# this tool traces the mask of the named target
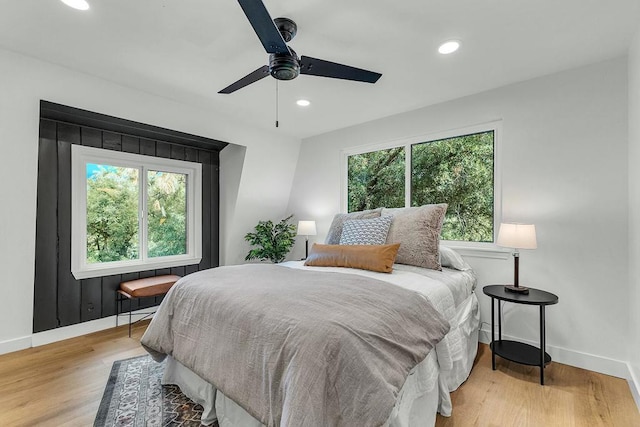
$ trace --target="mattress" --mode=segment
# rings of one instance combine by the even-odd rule
[[[451,330],[429,355],[411,371],[397,398],[396,403],[385,426],[394,427],[409,427],[434,425],[436,412],[449,417],[452,409],[449,393],[457,388],[469,375],[477,349],[477,336],[479,325],[478,303],[474,292],[476,280],[471,270],[460,271],[444,268],[442,272],[404,265],[394,265],[394,273],[388,274],[342,268],[321,268],[322,270],[373,277],[424,294],[451,324]],[[202,423],[209,426],[217,418],[221,427],[261,427],[260,423],[237,404],[173,358],[168,357],[163,384],[177,384],[187,396],[204,407]],[[305,267],[301,261],[281,263],[285,267],[318,271],[319,267]]]

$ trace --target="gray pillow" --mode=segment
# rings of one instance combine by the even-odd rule
[[[351,219],[363,219],[381,217],[382,208],[378,208],[376,209],[353,212],[347,214],[339,213],[335,215],[325,240],[325,244],[330,244],[335,245],[339,244],[342,232],[344,222]]]
[[[385,244],[388,233],[393,217],[389,216],[367,219],[358,219],[348,220],[344,222],[339,245],[381,245]]]
[[[404,264],[437,270],[442,270],[440,262],[439,248],[440,234],[447,208],[447,204],[435,204],[416,207],[383,210],[383,216],[392,216],[393,220],[386,239],[386,244],[401,243],[395,263]]]

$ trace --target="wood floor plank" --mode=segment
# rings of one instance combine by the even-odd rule
[[[146,353],[139,344],[139,340],[146,327],[144,322],[133,327],[132,338],[128,338],[128,326],[123,326],[92,334],[0,356],[0,426],[34,426],[55,427],[64,426],[77,427],[92,426],[112,365],[113,361],[141,355]]]
[[[539,368],[524,366],[498,358],[496,371],[491,370],[491,353],[487,345],[480,344],[478,354],[470,377],[459,389],[452,393],[453,415],[448,418],[438,415],[436,427],[469,426],[492,427],[516,426],[531,427],[544,426],[589,427],[593,426],[622,427],[640,426],[640,414],[625,380],[553,362],[545,368],[545,386],[539,385]]]
[[[436,427],[464,427],[469,426],[492,427],[519,426],[526,427],[551,426],[574,427],[608,426],[621,427],[640,426],[640,415],[625,380],[552,362],[545,370],[546,386],[539,386],[539,369],[520,365],[499,358],[496,372],[491,369],[491,353],[486,345],[481,344],[471,376],[459,389],[452,393],[453,413],[451,417],[438,416]],[[112,366],[114,361],[146,354],[138,342],[147,325],[143,322],[135,326],[129,339],[126,325],[92,334],[0,356],[0,426],[86,427],[92,425]]]

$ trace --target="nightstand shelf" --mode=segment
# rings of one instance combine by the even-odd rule
[[[546,351],[545,306],[558,303],[558,296],[540,289],[529,288],[529,294],[507,292],[504,285],[490,285],[483,288],[483,292],[491,298],[491,340],[490,347],[492,351],[492,369],[496,370],[496,355],[511,361],[522,364],[540,367],[540,384],[544,386],[544,366],[551,362],[551,357]],[[533,305],[539,306],[540,320],[540,346],[536,347],[525,343],[502,339],[502,307],[499,301],[504,301],[518,304]],[[495,337],[495,305],[496,301],[498,306],[498,338]]]
[[[507,340],[501,340],[492,342],[490,345],[491,350],[497,355],[503,358],[517,363],[526,365],[539,366],[541,365],[540,360],[541,353],[539,348],[525,343]],[[545,365],[551,362],[551,356],[545,352]]]

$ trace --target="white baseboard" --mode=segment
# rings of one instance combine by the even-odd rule
[[[99,319],[85,322],[65,327],[58,328],[38,333],[32,334],[32,346],[35,347],[96,332],[107,329],[112,328],[116,326],[116,315]],[[132,312],[132,321],[134,322],[150,312],[155,312],[156,307],[152,307]],[[128,312],[126,316],[120,316],[118,325],[120,326],[128,324]]]
[[[0,354],[4,354],[29,348],[49,344],[55,342],[88,334],[115,327],[116,325],[116,315],[99,319],[37,333],[27,336],[4,341],[0,341]],[[156,306],[136,311],[132,313],[132,320],[135,321],[145,316],[147,312],[155,312]],[[122,315],[119,320],[119,326],[128,324],[128,316]]]
[[[629,363],[628,365],[629,373],[630,373],[628,381],[630,389],[635,401],[640,413],[640,377],[636,376],[634,370]]]
[[[91,333],[110,328],[115,327],[115,316],[108,317],[59,328],[32,334],[32,346],[36,347],[67,339],[72,338]]]
[[[627,362],[596,355],[581,352],[547,344],[546,349],[553,361],[572,366],[625,379],[630,379],[631,373]],[[490,343],[491,331],[490,327],[483,326],[479,338],[480,341],[486,344]],[[520,338],[507,335],[503,333],[503,339],[519,341],[538,347],[540,342],[535,342]]]
[[[9,340],[0,341],[0,355],[29,348],[32,346],[32,336],[25,336],[17,338]]]

